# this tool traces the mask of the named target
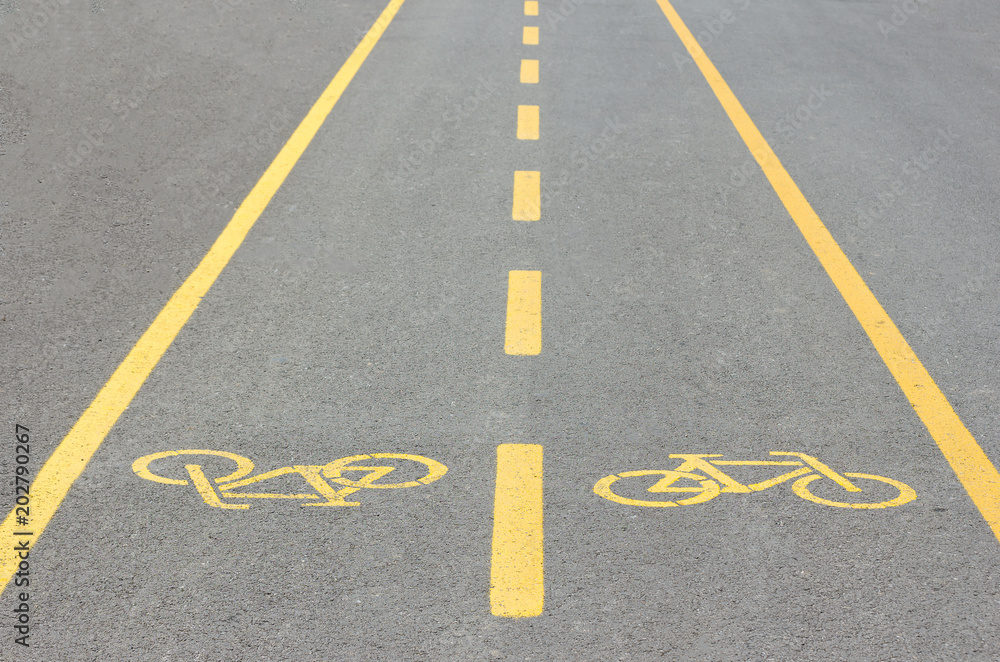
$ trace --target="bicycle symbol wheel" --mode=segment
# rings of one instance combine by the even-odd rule
[[[389,489],[415,487],[428,484],[437,480],[446,474],[447,470],[446,466],[432,459],[417,455],[397,453],[376,453],[351,456],[333,461],[324,466],[321,474],[332,482],[350,487],[361,488]],[[416,480],[394,483],[379,483],[375,482],[397,468],[390,466],[350,466],[355,462],[361,462],[373,459],[396,459],[410,461],[425,465],[428,470],[426,475]],[[358,480],[353,480],[342,475],[346,471],[363,471],[364,469],[370,472]]]
[[[595,484],[593,490],[597,495],[614,502],[627,505],[650,507],[670,507],[703,503],[720,495],[721,489],[717,482],[697,474],[667,470],[634,470],[604,477]],[[693,493],[693,496],[675,501],[656,501],[633,499],[621,496],[612,491],[611,486],[621,479],[653,475],[664,477],[646,491],[653,493]],[[699,483],[698,487],[674,487],[674,483],[683,478]]]
[[[236,470],[227,475],[214,479],[214,482],[218,484],[239,479],[251,473],[254,468],[253,462],[247,458],[230,452],[210,450],[190,450],[164,451],[144,456],[136,459],[131,468],[139,477],[159,483],[175,485],[188,485],[189,481],[185,479],[177,479],[169,478],[155,474],[149,468],[151,463],[159,459],[188,455],[205,455],[221,457],[229,459],[236,463]]]
[[[876,509],[899,506],[913,501],[917,496],[915,491],[907,485],[899,481],[881,476],[859,473],[845,473],[842,475],[854,479],[867,479],[889,484],[899,490],[899,495],[891,500],[874,503],[859,503],[837,502],[819,497],[811,493],[808,488],[809,484],[818,479],[823,478],[821,474],[810,474],[795,481],[792,486],[793,493],[806,500],[822,505],[844,508],[865,509]]]

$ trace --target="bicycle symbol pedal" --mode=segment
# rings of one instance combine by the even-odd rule
[[[346,497],[366,489],[396,489],[422,486],[440,479],[447,471],[447,467],[439,462],[419,455],[396,453],[380,453],[357,455],[341,458],[322,465],[293,465],[249,476],[254,471],[254,463],[248,458],[224,451],[190,449],[160,452],[138,458],[132,465],[133,470],[140,478],[168,485],[193,485],[208,506],[225,509],[249,509],[248,503],[233,503],[227,499],[298,499],[303,501],[302,506],[350,507],[361,505],[356,501],[347,501]],[[172,478],[153,473],[150,465],[154,462],[184,456],[205,456],[230,460],[235,463],[235,469],[229,474],[210,480],[206,475],[203,464],[184,464],[187,478]],[[311,488],[311,492],[249,492],[241,490],[255,484],[290,475],[298,475]],[[425,473],[420,479],[397,482],[379,482],[398,468],[400,463],[414,463],[425,466]],[[365,472],[360,477],[356,472]]]
[[[917,496],[914,490],[904,483],[886,477],[862,473],[838,473],[816,458],[804,453],[771,451],[769,455],[794,457],[798,460],[721,460],[722,454],[670,454],[669,458],[683,460],[675,469],[636,470],[623,472],[604,477],[595,484],[593,491],[601,497],[620,504],[647,507],[674,507],[704,503],[724,493],[754,493],[794,479],[791,491],[801,498],[822,505],[834,507],[860,509],[877,509],[900,506],[914,500]],[[869,481],[890,485],[898,491],[898,495],[891,499],[874,502],[837,501],[815,495],[811,487],[814,481],[828,479],[847,492],[858,493],[865,492],[866,488],[857,486]],[[786,472],[756,483],[742,484],[721,470],[720,466],[765,467],[798,467]],[[686,494],[691,496],[674,500],[658,500],[623,496],[620,481],[649,476],[662,477],[645,490],[651,494]]]

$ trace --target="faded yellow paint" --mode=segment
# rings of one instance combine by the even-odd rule
[[[539,81],[539,61],[535,59],[521,59],[520,80],[521,83],[530,84],[537,84]]]
[[[510,355],[540,355],[542,344],[541,297],[541,271],[510,271],[509,275],[507,312],[505,338],[505,352]]]
[[[540,131],[540,110],[538,105],[518,105],[517,128],[517,138],[520,140],[538,140]]]
[[[497,461],[492,548],[490,599],[492,615],[514,618],[538,616],[544,607],[543,491],[543,446],[531,444],[503,444],[497,447]]]
[[[538,221],[541,217],[540,203],[541,191],[539,171],[515,171],[513,189],[512,219],[518,221]]]

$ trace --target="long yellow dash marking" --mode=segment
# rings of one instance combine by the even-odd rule
[[[527,16],[539,16],[539,4],[537,0],[525,0],[524,5],[524,14]]]
[[[853,312],[876,349],[985,520],[1000,540],[1000,474],[967,429],[898,329],[810,205],[742,106],[668,0],[656,0],[714,92],[732,122],[811,248]]]
[[[533,105],[518,105],[517,132],[517,138],[521,140],[539,140],[539,127],[540,121],[539,106]]]
[[[543,446],[530,444],[503,444],[497,447],[497,475],[496,479],[492,552],[490,601],[492,615],[513,618],[539,616],[544,607],[543,532]]]
[[[512,219],[519,221],[536,221],[541,219],[540,206],[540,171],[515,171],[513,193]]]
[[[539,81],[539,61],[532,59],[521,59],[520,80],[521,83],[532,84],[537,84]]]
[[[538,355],[541,351],[541,271],[509,271],[507,314],[505,340],[505,352],[510,355]]]
[[[354,50],[245,199],[203,259],[173,295],[42,467],[31,487],[31,530],[40,535],[91,458],[240,245],[255,222],[308,146],[318,130],[396,14],[404,0],[391,0],[375,23]],[[12,546],[4,542],[0,547],[0,579],[6,585],[17,568],[19,559]],[[0,540],[11,541],[15,528],[15,514],[12,510],[0,527]]]
[[[539,45],[539,28],[536,26],[524,26],[523,29],[522,40],[524,45]]]

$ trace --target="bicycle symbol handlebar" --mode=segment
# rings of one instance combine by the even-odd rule
[[[838,473],[816,458],[804,453],[771,451],[770,456],[794,456],[799,460],[767,461],[708,459],[724,457],[720,454],[670,454],[670,458],[684,461],[673,470],[639,470],[623,472],[604,477],[595,484],[593,491],[601,497],[620,504],[647,507],[673,507],[704,503],[724,493],[749,493],[761,491],[793,479],[792,491],[801,498],[822,505],[834,507],[860,509],[877,509],[904,505],[915,499],[917,495],[908,485],[890,478],[864,473]],[[858,493],[864,490],[849,479],[874,481],[890,485],[898,491],[898,495],[891,499],[875,502],[860,502],[836,501],[815,495],[810,489],[811,483],[824,478],[829,479],[848,492]],[[651,500],[627,497],[613,491],[612,487],[624,479],[637,478],[646,476],[663,476],[645,491],[652,494],[690,494],[691,496],[674,500]],[[798,467],[786,473],[753,484],[743,485],[718,468],[722,466],[751,466]]]
[[[138,458],[132,465],[133,470],[140,478],[168,485],[193,485],[208,506],[226,509],[249,509],[249,504],[228,502],[223,499],[277,499],[326,500],[318,502],[303,503],[302,506],[358,506],[360,502],[346,501],[345,497],[364,489],[394,489],[416,487],[434,482],[446,474],[448,467],[435,460],[418,455],[398,453],[380,453],[357,455],[341,458],[322,465],[293,465],[247,477],[254,469],[254,464],[250,459],[230,452],[198,449],[157,452]],[[150,466],[154,462],[174,457],[199,456],[228,459],[235,463],[235,471],[210,481],[201,464],[184,464],[188,478],[170,478],[154,473]],[[305,493],[237,492],[233,490],[290,474],[298,474],[315,491]],[[419,479],[392,483],[377,482],[398,468],[393,461],[384,466],[364,466],[353,463],[370,460],[391,460],[415,463],[426,466],[426,474]],[[365,471],[364,475],[356,479],[349,478],[343,473]],[[341,489],[335,489],[331,483],[338,485]]]

